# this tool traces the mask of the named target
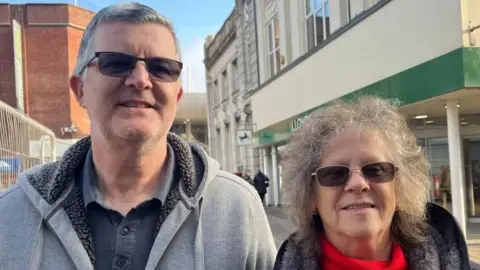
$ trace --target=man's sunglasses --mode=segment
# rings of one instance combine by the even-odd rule
[[[130,75],[135,68],[137,62],[141,61],[145,62],[147,69],[153,80],[164,82],[172,82],[177,81],[181,73],[183,66],[181,62],[170,59],[158,57],[141,58],[118,52],[96,52],[87,63],[87,67],[95,58],[99,58],[97,63],[99,71],[104,75],[115,77],[125,77]]]
[[[351,171],[352,171],[349,167],[338,165],[331,166],[326,166],[318,168],[315,173],[312,173],[312,177],[316,178],[320,185],[328,187],[332,187],[345,185],[351,177]],[[384,183],[392,181],[394,179],[395,175],[399,168],[394,164],[390,162],[374,162],[372,163],[364,164],[360,169],[363,176],[367,181],[374,183]]]

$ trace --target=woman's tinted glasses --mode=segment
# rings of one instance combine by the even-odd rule
[[[326,166],[318,168],[315,173],[312,173],[312,177],[316,178],[320,185],[329,187],[340,186],[345,185],[351,177],[351,170],[349,167],[338,165],[334,165],[332,166]],[[398,169],[393,163],[389,162],[375,162],[371,163],[365,164],[360,168],[360,170],[363,176],[367,181],[374,183],[384,183],[389,182],[393,180]]]
[[[181,62],[169,59],[158,57],[142,58],[118,52],[96,52],[93,57],[89,61],[87,65],[94,59],[98,57],[98,68],[101,73],[108,76],[117,77],[122,77],[129,76],[135,68],[137,61],[144,61],[147,69],[153,80],[164,82],[172,82],[177,81],[181,73],[183,66]]]

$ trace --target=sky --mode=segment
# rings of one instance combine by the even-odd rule
[[[205,80],[205,70],[203,62],[203,45],[206,37],[211,34],[215,34],[221,27],[224,22],[234,8],[235,0],[136,0],[136,1],[150,6],[168,18],[173,22],[181,47],[184,65],[190,67],[192,89],[185,89],[186,91],[197,92],[205,92],[206,87]],[[93,11],[97,11],[106,6],[126,1],[106,0],[77,0],[76,5]],[[7,2],[13,4],[34,3],[64,3],[75,4],[75,0],[32,0],[28,1],[22,0],[7,0]]]

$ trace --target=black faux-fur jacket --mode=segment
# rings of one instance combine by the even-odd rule
[[[472,269],[469,263],[469,259],[467,245],[465,239],[452,215],[447,211],[441,207],[432,203],[427,206],[429,228],[428,229],[426,241],[420,246],[411,250],[404,250],[409,265],[409,269],[414,270],[468,270]],[[321,259],[318,255],[322,251],[317,252],[313,251],[318,250],[318,246],[314,246],[316,242],[300,242],[296,240],[297,233],[293,233],[281,246],[276,259],[274,270],[321,270],[320,265]]]

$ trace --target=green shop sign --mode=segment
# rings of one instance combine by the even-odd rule
[[[261,145],[265,144],[269,144],[275,141],[275,133],[273,132],[265,131],[261,131],[259,134],[258,139],[258,143]]]
[[[309,118],[310,114],[311,113],[308,113],[292,120],[290,124],[290,132],[294,132],[300,128],[301,128],[302,125],[304,121],[305,121]]]

